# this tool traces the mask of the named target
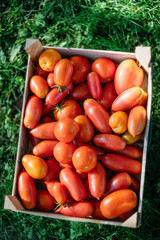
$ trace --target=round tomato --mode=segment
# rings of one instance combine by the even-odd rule
[[[114,82],[110,82],[106,84],[105,85],[102,89],[102,93],[101,98],[99,102],[103,107],[107,110],[111,107],[112,103],[116,97],[117,96],[114,85]]]
[[[115,133],[121,134],[125,132],[127,130],[128,126],[128,115],[127,113],[122,111],[119,111],[114,113],[110,116],[109,120],[109,124],[112,129]]]
[[[54,78],[54,72],[50,72],[47,77],[47,83],[50,88],[51,88],[55,85]]]
[[[34,75],[38,75],[44,78],[45,80],[47,78],[48,74],[48,72],[44,71],[40,66],[38,63],[35,69],[34,74]]]
[[[43,51],[39,57],[39,64],[42,69],[47,72],[52,72],[54,69],[56,63],[62,58],[60,54],[60,53],[53,49],[48,49],[44,51],[44,53]]]
[[[36,205],[39,210],[44,211],[51,211],[55,206],[55,201],[52,196],[47,192],[49,191],[43,190],[37,190],[37,198],[36,196],[37,201],[37,205]]]
[[[55,145],[59,142],[56,140],[46,140],[42,141],[35,146],[34,145],[33,151],[32,149],[34,155],[39,157],[44,158],[53,156],[53,152]]]
[[[54,180],[59,178],[60,167],[59,166],[58,162],[52,157],[51,157],[47,159],[46,162],[48,166],[48,172],[46,176],[42,179],[44,183],[48,182],[49,181],[54,179]]]
[[[85,82],[86,83],[82,83],[76,86],[72,91],[70,95],[71,95],[71,99],[72,98],[75,100],[84,100],[92,96],[91,95],[91,94],[88,87],[87,83]]]
[[[54,156],[58,162],[65,163],[71,163],[72,161],[72,156],[76,148],[76,147],[72,142],[66,143],[62,142],[58,142],[54,148],[54,153],[53,151]]]
[[[68,196],[67,195],[67,190],[65,186],[61,183],[55,180],[51,180],[53,181],[46,182],[47,189],[52,196],[56,201],[57,203],[62,204],[66,203],[67,201]]]
[[[98,102],[101,98],[101,95],[102,91],[101,87],[101,83],[97,73],[93,72],[92,72],[88,74],[87,77],[87,83],[91,94],[93,98],[97,100]]]

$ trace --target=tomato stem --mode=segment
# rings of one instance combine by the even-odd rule
[[[68,91],[68,95],[69,94],[69,90],[65,87],[57,85],[53,85],[55,86],[52,86],[52,88],[58,88],[58,92],[61,92],[63,89]]]

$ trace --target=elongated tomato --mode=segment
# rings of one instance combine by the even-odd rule
[[[46,176],[42,179],[45,184],[46,182],[55,179],[53,180],[58,180],[59,178],[60,167],[57,161],[52,157],[51,157],[47,159],[46,162],[48,166],[48,172]]]
[[[71,94],[70,94],[72,99],[77,100],[85,100],[87,98],[91,97],[91,94],[88,87],[87,83],[85,82],[86,83],[82,83],[78,85],[72,90]]]
[[[68,196],[67,195],[67,190],[65,186],[61,183],[55,180],[51,180],[53,181],[46,182],[47,189],[52,196],[56,201],[57,203],[62,204],[66,203],[67,201]]]
[[[34,146],[33,150],[33,154],[36,156],[43,158],[54,156],[53,155],[54,148],[55,146],[58,142],[57,140],[45,140],[41,142],[35,146]]]
[[[45,79],[42,77],[38,75],[33,75],[35,76],[32,76],[29,82],[29,86],[32,93],[34,93],[37,97],[41,98],[45,98],[45,97],[48,93],[49,92],[49,88]]]
[[[35,137],[39,138],[40,139],[56,139],[54,132],[55,127],[56,123],[57,122],[49,122],[51,123],[47,123],[39,124],[36,128],[32,129],[30,133]]]
[[[101,87],[101,83],[97,73],[93,72],[92,72],[88,74],[87,77],[87,83],[91,94],[93,98],[95,98],[98,102],[101,98],[102,91]]]
[[[119,154],[126,156],[130,158],[137,159],[141,157],[142,156],[142,152],[139,148],[134,145],[125,145],[127,146],[123,149],[118,151],[119,150],[113,152]]]
[[[107,110],[111,107],[112,103],[116,97],[117,96],[114,85],[114,82],[113,81],[106,84],[105,85],[102,89],[102,93],[101,98],[99,102],[103,107]]]
[[[42,211],[51,211],[55,206],[55,201],[53,197],[52,197],[48,191],[44,190],[37,190],[37,208]]]

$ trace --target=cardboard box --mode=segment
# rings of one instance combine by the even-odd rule
[[[84,222],[89,222],[101,224],[115,225],[120,226],[136,228],[140,226],[142,215],[142,209],[143,195],[145,175],[146,161],[148,142],[149,129],[150,125],[151,103],[152,88],[151,71],[150,63],[151,57],[150,47],[136,47],[135,53],[131,53],[114,51],[94,50],[88,49],[70,48],[66,48],[42,46],[39,40],[35,39],[27,39],[25,48],[27,53],[29,54],[27,69],[25,86],[23,100],[22,112],[20,129],[16,161],[14,179],[13,184],[12,195],[7,195],[5,198],[4,208],[9,209],[13,211],[29,214],[53,218],[73,221]],[[17,188],[17,177],[21,169],[21,162],[22,156],[28,152],[29,145],[29,141],[27,131],[23,124],[24,113],[25,107],[30,91],[28,85],[28,83],[33,73],[33,66],[37,61],[40,53],[48,48],[52,48],[56,50],[64,57],[70,57],[76,55],[81,55],[92,61],[98,58],[102,57],[106,57],[111,59],[117,64],[124,60],[129,58],[133,59],[137,59],[142,66],[144,70],[145,74],[144,82],[142,87],[148,94],[148,100],[146,108],[147,110],[147,122],[144,134],[142,138],[142,146],[143,150],[142,161],[142,169],[140,177],[139,175],[140,183],[140,189],[138,203],[137,211],[130,217],[125,221],[114,219],[116,220],[101,220],[90,218],[79,218],[69,217],[64,215],[52,213],[35,211],[34,210],[30,211],[24,209],[18,197]]]

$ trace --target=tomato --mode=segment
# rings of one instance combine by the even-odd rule
[[[17,184],[18,186],[18,193],[25,209],[30,210],[28,209],[32,209],[36,207],[36,188],[34,182],[34,181],[27,172],[23,171],[21,171],[18,176]]]
[[[67,87],[54,87],[47,95],[45,99],[45,103],[51,105],[55,105],[60,102],[72,91],[73,87],[73,83],[70,82]]]
[[[27,128],[31,129],[35,127],[38,123],[41,117],[42,113],[42,103],[41,98],[40,100],[37,96],[33,95],[28,99],[25,109],[24,118],[24,126]]]
[[[70,61],[73,65],[73,74],[71,80],[74,84],[78,84],[83,82],[86,81],[87,75],[90,71],[91,66],[89,62],[85,57],[81,56],[74,56],[69,59]]]
[[[34,155],[40,157],[44,158],[53,156],[53,152],[55,145],[59,142],[56,140],[45,140],[43,141],[42,141],[38,144],[35,146],[34,145],[33,151],[32,149]]]
[[[98,102],[101,98],[102,91],[101,87],[101,83],[97,73],[93,72],[92,72],[88,74],[87,77],[87,82],[89,90],[93,98],[97,100]]]
[[[89,170],[88,177],[89,189],[93,197],[97,198],[99,200],[103,195],[105,191],[106,187],[106,179],[107,181],[106,173],[104,168],[100,162],[97,162],[97,164],[95,168],[90,171]]]
[[[55,85],[54,78],[54,72],[50,72],[47,77],[47,83],[50,88],[51,88]]]
[[[48,74],[48,72],[44,71],[40,66],[38,63],[35,69],[34,75],[38,75],[44,78],[45,80],[47,78]]]
[[[51,180],[53,181],[46,182],[47,188],[47,189],[52,196],[56,201],[57,203],[62,204],[66,203],[67,201],[68,196],[67,195],[67,190],[65,186],[61,183],[55,180]]]
[[[131,182],[130,189],[136,192],[138,192],[140,189],[140,184],[138,180],[133,176],[131,174]]]
[[[126,112],[120,111],[116,111],[118,112],[113,113],[109,119],[109,124],[112,129],[115,133],[121,134],[125,132],[127,130],[128,126],[128,114]]]
[[[65,168],[61,170],[59,176],[60,182],[65,185],[68,191],[68,192],[72,198],[76,201],[80,201],[86,198],[86,191],[82,182],[80,178],[77,173],[75,173],[72,169],[68,168]]]
[[[97,156],[96,152],[92,149],[85,146],[82,146],[78,148],[74,151],[72,158],[72,162],[75,168],[80,172],[88,172],[94,168],[96,166],[97,162]]]
[[[76,145],[71,142],[67,143],[62,142],[59,142],[55,145],[54,149],[54,153],[53,151],[54,156],[58,162],[65,163],[71,163],[72,161],[72,157],[74,152],[76,148]]]
[[[92,139],[94,135],[94,128],[93,126],[87,117],[83,115],[80,115],[73,119],[79,124],[80,129],[76,136],[76,139],[80,142],[87,143],[85,142],[90,142]]]
[[[72,161],[71,163],[59,163],[60,168],[62,169],[67,168],[71,168],[69,169],[75,170],[75,166],[74,168]]]
[[[114,82],[110,82],[106,84],[105,85],[102,89],[102,93],[101,98],[99,102],[103,107],[107,110],[111,107],[112,103],[116,97],[117,96],[114,86]]]
[[[100,134],[96,135],[93,139],[93,143],[98,146],[101,147],[102,147],[109,150],[121,150],[125,148],[126,144],[124,140],[125,139],[123,139],[119,136],[112,134]]]
[[[51,211],[55,206],[55,202],[53,198],[48,192],[49,191],[43,190],[37,190],[37,208],[42,211]]]
[[[83,105],[88,117],[96,128],[96,129],[102,133],[111,133],[112,131],[111,127],[109,125],[109,116],[108,112],[95,100],[93,99],[88,99],[84,101]]]
[[[47,159],[46,162],[48,166],[48,172],[46,176],[42,179],[45,184],[46,182],[54,179],[55,180],[59,178],[60,167],[59,166],[58,162],[52,157],[51,157]]]
[[[71,142],[76,136],[79,130],[79,126],[77,122],[76,122],[71,118],[63,118],[65,119],[60,119],[56,124],[54,129],[54,133],[56,137],[59,141],[62,141],[68,143],[66,142]]]
[[[78,142],[80,143],[75,144],[79,147],[82,146],[86,146],[90,148],[91,148],[96,152],[97,156],[101,156],[106,152],[101,148],[99,148],[93,145],[94,144],[89,144]]]
[[[54,122],[54,119],[50,117],[46,116],[47,117],[43,117],[41,120],[41,124],[45,123]]]
[[[88,200],[93,199],[93,197],[89,189],[89,187],[88,178],[87,178],[82,181],[86,191],[86,199]]]
[[[44,97],[48,94],[49,90],[47,83],[45,79],[38,75],[33,75],[35,76],[32,76],[29,82],[29,87],[32,93],[34,93],[37,97],[42,98],[46,98]]]
[[[139,134],[142,133],[145,127],[147,119],[147,114],[146,109],[142,106],[137,106],[133,108],[132,108],[129,114],[128,121],[128,130],[130,134],[134,137]]]
[[[50,105],[45,103],[46,102],[43,102],[42,107],[42,116],[46,115],[52,111],[54,107],[54,105]]]
[[[110,193],[108,196],[104,197],[100,204],[100,209],[104,217],[111,219],[115,218],[121,215],[122,214],[132,210],[133,209],[137,206],[137,197],[135,193],[132,190],[128,189],[123,189],[121,190],[120,190]]]
[[[123,150],[115,151],[114,151],[115,153],[123,155],[131,158],[136,159],[140,158],[142,155],[142,151],[140,149],[133,145],[126,145],[126,146]]]
[[[106,83],[112,81],[114,77],[116,69],[116,67],[113,61],[107,58],[103,57],[101,58],[99,58],[95,60],[92,64],[91,70],[92,72],[96,72],[100,78],[100,79],[102,83]]]
[[[28,131],[29,138],[31,142],[34,146],[41,142],[42,140],[33,136],[30,132],[29,128]]]
[[[56,63],[62,58],[60,54],[60,53],[53,49],[48,49],[44,51],[44,53],[43,51],[39,57],[39,64],[40,66],[44,71],[51,72],[53,71]]]
[[[70,203],[65,206],[65,205],[60,207],[54,212],[59,213],[60,213],[65,215],[75,217],[79,217],[84,218],[92,215],[93,210],[93,206],[91,202],[87,201],[82,201],[80,202],[76,202]]]
[[[92,214],[93,218],[100,219],[106,219],[102,214],[100,209],[100,205],[101,201],[96,199],[92,199],[94,200],[91,200],[91,202],[93,205],[93,213]]]
[[[56,122],[49,122],[51,123],[46,123],[40,124],[36,127],[31,130],[31,134],[36,137],[42,139],[54,139],[56,138],[54,133],[55,125],[56,127]]]
[[[71,99],[65,99],[61,104],[57,105],[56,106],[53,113],[54,115],[55,120],[59,120],[60,119],[69,117],[74,119],[77,116],[81,114],[81,108],[79,104],[75,101]]]
[[[31,177],[35,179],[40,179],[44,178],[47,174],[48,170],[48,168],[47,164],[42,158],[28,154],[27,154],[23,156],[22,160],[22,164],[24,168]]]
[[[133,215],[134,211],[132,210],[133,211],[126,212],[120,215],[119,214],[119,218],[123,220],[127,220],[129,217]]]
[[[102,162],[104,166],[108,168],[117,172],[125,172],[135,174],[140,174],[141,172],[141,163],[139,161],[135,160],[132,159],[122,155],[114,154],[106,154],[98,158],[102,161]]]
[[[76,169],[76,173],[78,173],[79,177],[82,179],[87,179],[88,177],[88,172],[80,172],[77,170]]]
[[[138,104],[138,105],[143,106],[145,106],[147,102],[148,96],[147,92],[144,92],[142,97]]]
[[[87,98],[91,97],[91,94],[88,87],[87,83],[85,82],[86,83],[82,83],[75,87],[72,91],[70,95],[72,99],[77,100],[85,100]]]
[[[73,66],[72,64],[69,60],[65,58],[66,59],[62,59],[57,62],[54,69],[54,81],[56,85],[64,87],[68,86],[69,82],[70,83],[73,72]]]
[[[142,133],[139,134],[134,137],[128,132],[128,129],[124,134],[123,132],[122,138],[125,140],[126,144],[132,144],[136,142],[141,138],[142,134]]]
[[[144,79],[144,74],[143,69],[138,66],[135,60],[131,59],[126,59],[119,64],[116,70],[114,81],[116,91],[118,95],[127,89],[134,87],[141,87]]]

